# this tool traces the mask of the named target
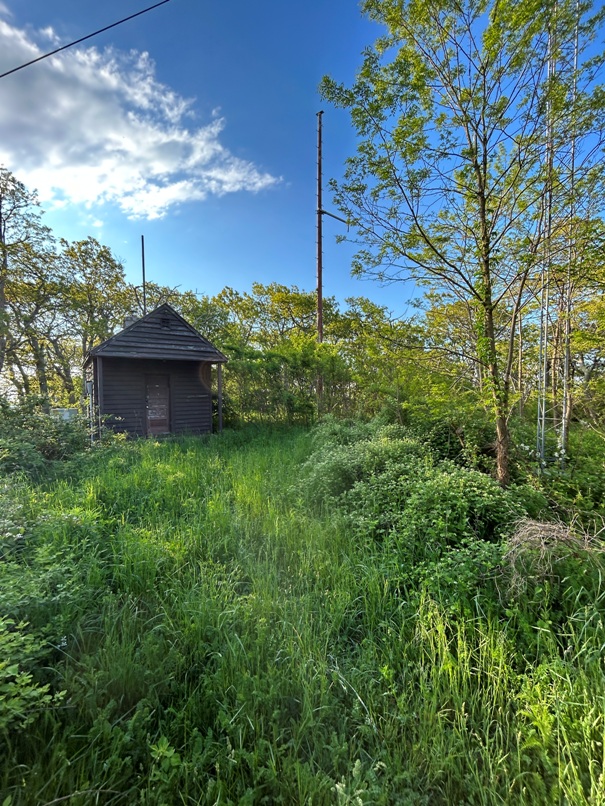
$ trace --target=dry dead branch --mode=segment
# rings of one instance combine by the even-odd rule
[[[580,563],[595,565],[605,572],[605,544],[601,536],[602,530],[593,535],[562,522],[544,522],[527,519],[522,519],[507,543],[507,548],[501,562],[501,574],[506,583],[506,592],[509,598],[515,598],[541,583],[560,579],[560,566],[563,561],[576,560]]]

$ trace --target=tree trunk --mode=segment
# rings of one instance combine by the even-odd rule
[[[510,434],[507,421],[506,416],[499,414],[496,420],[496,452],[497,480],[502,487],[506,487],[510,482]]]
[[[36,337],[30,336],[30,342],[34,357],[36,372],[40,394],[44,399],[42,407],[46,413],[50,413],[49,390],[48,377],[46,359],[44,347]]]
[[[29,376],[25,370],[17,357],[13,355],[13,356],[9,358],[8,370],[11,382],[17,391],[18,397],[23,398],[31,393],[31,388]],[[17,377],[16,370],[18,369],[21,381]]]
[[[495,328],[493,314],[493,307],[485,301],[485,337],[488,354],[487,359],[496,429],[496,472],[498,483],[505,488],[510,482],[510,435],[508,423],[509,376],[505,373],[505,379],[501,379],[498,361]],[[488,291],[492,291],[489,284]],[[490,299],[489,293],[486,300]]]
[[[481,239],[482,302],[484,319],[484,332],[478,344],[479,363],[485,362],[487,366],[496,428],[496,468],[497,480],[502,487],[506,487],[510,481],[510,437],[507,418],[510,364],[502,379],[499,367],[493,302],[490,230],[487,219],[487,204],[485,191],[487,171],[487,147],[483,147],[483,165],[476,164],[479,192],[479,210],[482,234]]]
[[[519,312],[518,319],[518,366],[517,370],[518,374],[518,385],[519,403],[518,405],[519,417],[522,417],[524,412],[524,400],[523,393],[524,395],[523,382],[523,336],[522,317],[521,312]]]

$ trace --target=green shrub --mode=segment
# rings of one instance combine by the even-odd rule
[[[467,539],[496,542],[513,530],[516,521],[525,514],[525,509],[512,493],[503,489],[492,479],[479,472],[460,468],[449,462],[442,462],[435,466],[429,459],[409,456],[397,462],[390,462],[385,470],[357,483],[339,498],[339,505],[345,512],[351,529],[358,537],[389,538],[389,548],[397,551],[401,561],[407,564],[439,558],[446,549],[459,546]]]
[[[27,623],[23,622],[17,623],[13,620],[0,616],[0,735],[9,730],[23,729],[31,724],[44,709],[61,698],[63,693],[54,696],[49,693],[49,684],[41,685],[34,680],[31,670],[42,649],[42,644],[27,632]]]
[[[318,451],[334,445],[348,445],[371,438],[377,429],[375,423],[351,419],[339,419],[331,415],[326,415],[314,428],[312,434],[313,449]]]
[[[339,423],[328,420],[318,427],[314,436],[314,452],[304,465],[300,487],[305,495],[305,500],[315,506],[328,503],[343,514],[357,539],[389,537],[391,547],[395,547],[403,562],[418,562],[438,558],[447,547],[458,546],[465,538],[496,542],[509,533],[517,520],[527,514],[523,504],[514,493],[503,489],[490,477],[478,471],[461,467],[449,460],[436,461],[433,453],[417,438],[410,436],[409,431],[401,426],[372,423]]]
[[[501,610],[500,604],[497,600],[496,579],[500,573],[502,558],[505,549],[501,543],[490,543],[472,538],[463,538],[458,546],[443,553],[437,560],[429,560],[419,563],[411,575],[411,583],[418,597],[426,593],[447,610],[468,611],[472,608],[472,614],[476,615],[477,611]]]
[[[417,434],[430,449],[438,459],[448,459],[463,467],[480,470],[487,473],[493,472],[495,465],[495,435],[493,425],[480,410],[470,411],[454,412],[448,416],[432,416],[421,418],[416,414],[411,423],[412,432]]]
[[[418,439],[411,437],[403,427],[395,425],[383,425],[379,423],[338,422],[329,418],[314,431],[313,440],[314,452],[303,465],[300,486],[307,502],[316,507],[334,501],[358,484],[384,473],[387,468],[411,461],[431,462],[431,458],[425,447]]]
[[[489,541],[497,541],[511,529],[516,521],[526,513],[510,492],[502,488],[490,477],[477,471],[460,468],[444,461],[428,473],[407,501],[403,521],[403,534],[415,540],[435,540],[446,545],[456,545],[466,536]]]
[[[31,397],[12,405],[5,398],[0,398],[0,472],[7,473],[22,472],[28,475],[38,475],[54,462],[70,458],[85,450],[89,443],[86,422],[80,417],[66,420],[48,413],[44,410],[43,399]]]

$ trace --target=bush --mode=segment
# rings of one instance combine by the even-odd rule
[[[495,581],[500,571],[504,547],[501,543],[490,543],[470,538],[463,538],[458,546],[445,553],[436,560],[430,560],[420,563],[411,575],[412,587],[418,597],[427,594],[447,610],[452,610],[458,612],[472,609],[472,614],[476,615],[477,610],[493,610],[500,611]]]
[[[428,474],[407,501],[404,514],[404,534],[415,540],[436,541],[445,545],[457,545],[466,536],[493,542],[502,538],[525,513],[523,508],[509,491],[502,489],[492,478],[477,471],[459,468],[448,462],[442,462]]]
[[[37,397],[29,397],[13,405],[4,398],[0,398],[0,472],[7,473],[22,472],[28,475],[38,475],[55,462],[70,458],[85,450],[89,443],[86,423],[82,416],[66,421],[44,411],[43,400]]]
[[[372,423],[339,423],[328,421],[317,428],[314,438],[315,451],[305,464],[301,487],[308,502],[315,506],[328,503],[346,516],[352,533],[358,538],[389,539],[404,562],[416,562],[439,558],[446,547],[459,546],[465,538],[494,542],[509,534],[517,520],[527,514],[516,493],[502,489],[492,478],[478,471],[461,467],[449,460],[438,461],[430,449],[401,426]]]
[[[445,549],[460,546],[466,538],[481,541],[496,542],[511,532],[516,521],[525,514],[524,508],[509,491],[504,490],[492,479],[479,472],[460,468],[449,462],[444,462],[434,465],[427,458],[409,457],[390,463],[384,472],[358,482],[341,497],[340,504],[345,510],[352,529],[356,534],[389,540],[389,544],[398,554],[402,562],[412,563],[439,558]]]
[[[572,527],[562,523],[550,523],[525,519],[520,521],[506,543],[502,561],[503,592],[508,601],[523,602],[536,602],[541,609],[547,605],[561,609],[569,599],[573,600],[573,607],[597,601],[602,595],[605,576],[605,545],[599,536],[593,537],[585,532],[580,533]]]
[[[49,694],[49,684],[41,685],[34,680],[30,670],[36,657],[42,651],[42,644],[26,631],[27,623],[17,623],[0,615],[0,735],[18,729],[27,727],[51,704],[60,700],[64,692],[54,695]]]
[[[461,412],[453,412],[447,416],[430,416],[423,418],[417,415],[412,421],[413,432],[418,434],[438,459],[448,459],[463,467],[479,470],[491,474],[495,468],[495,435],[493,425],[481,411],[467,411]]]
[[[424,446],[399,426],[377,426],[373,424],[336,424],[331,422],[317,430],[314,440],[315,451],[304,465],[301,486],[308,502],[315,506],[336,500],[359,483],[383,474],[386,469],[410,462],[414,465],[432,461]]]

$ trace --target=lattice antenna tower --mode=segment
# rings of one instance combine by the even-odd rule
[[[541,265],[540,286],[540,311],[537,426],[536,453],[543,468],[549,460],[549,448],[552,442],[552,433],[554,422],[554,412],[549,405],[549,377],[550,287],[552,268],[552,221],[554,150],[553,114],[551,96],[551,84],[555,69],[554,48],[554,23],[549,26],[548,43],[546,129],[545,161],[546,169],[546,187],[544,197],[544,253]]]
[[[571,366],[570,345],[572,302],[572,268],[576,253],[574,231],[576,207],[576,138],[575,119],[579,38],[579,3],[576,1],[576,19],[573,47],[573,69],[570,104],[570,148],[567,174],[568,212],[565,276],[562,287],[559,306],[552,306],[551,292],[553,285],[553,197],[555,152],[553,112],[550,91],[547,99],[545,160],[547,173],[546,188],[544,199],[544,248],[540,279],[540,310],[537,429],[536,451],[542,468],[555,461],[564,468],[566,459],[571,402]],[[549,32],[548,84],[553,81],[556,69],[554,21]],[[562,361],[558,360],[556,350],[561,347]]]
[[[571,143],[570,166],[570,199],[567,253],[567,267],[564,294],[564,357],[563,380],[563,400],[560,437],[559,444],[561,465],[565,467],[568,444],[569,423],[571,415],[571,348],[570,344],[571,332],[572,297],[572,267],[576,258],[576,245],[574,235],[576,212],[576,119],[577,97],[577,79],[579,48],[579,0],[576,0],[576,19],[574,36],[572,94],[571,101]]]

